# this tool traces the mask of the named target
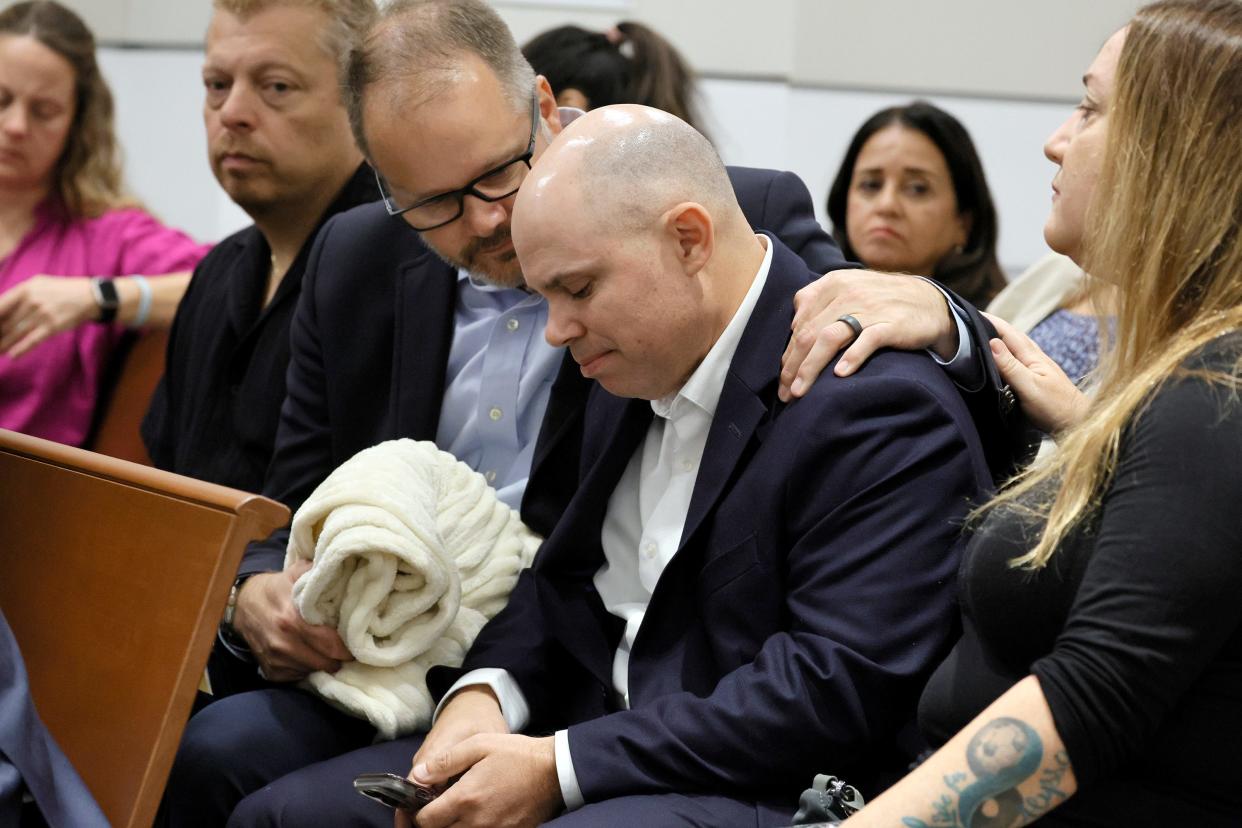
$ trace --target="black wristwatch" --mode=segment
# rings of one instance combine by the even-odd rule
[[[93,296],[99,308],[99,314],[98,321],[102,323],[110,323],[116,318],[120,302],[118,292],[111,279],[100,277],[93,277],[90,281]]]

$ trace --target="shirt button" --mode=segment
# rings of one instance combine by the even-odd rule
[[[644,555],[648,558],[654,558],[656,551],[656,546],[653,542],[648,542],[644,548]]]
[[[503,415],[503,411],[498,407],[492,407],[489,412],[489,416],[492,421],[499,421]]]
[[[485,473],[485,479],[489,484],[494,482],[497,475],[495,470],[490,470]]]
[[[681,469],[685,472],[689,472],[693,470],[694,466],[693,462],[688,459],[682,459],[680,462]]]
[[[506,324],[508,331],[513,332],[518,330],[520,326],[519,320],[515,318],[510,318]]]

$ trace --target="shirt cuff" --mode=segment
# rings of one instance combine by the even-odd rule
[[[555,762],[558,780],[563,800],[567,811],[576,810],[584,805],[585,801],[574,771],[567,730],[559,730],[554,733]]]
[[[433,725],[444,706],[457,691],[469,686],[485,685],[491,688],[498,700],[502,714],[511,733],[520,733],[530,721],[529,707],[521,690],[516,681],[506,670],[498,668],[480,668],[468,672],[453,684],[441,700],[433,715],[432,721]]]
[[[955,323],[959,345],[957,351],[950,360],[944,361],[932,348],[926,351],[937,364],[941,365],[952,380],[958,385],[968,390],[972,390],[977,386],[980,373],[974,351],[965,314],[942,287],[930,279],[924,279],[939,291],[945,299]]]

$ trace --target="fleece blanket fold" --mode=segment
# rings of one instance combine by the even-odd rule
[[[428,668],[439,663],[457,667],[485,622],[502,609],[522,569],[529,566],[541,541],[497,495],[482,476],[430,442],[394,440],[366,449],[336,469],[312,494],[294,516],[284,566],[306,558],[313,566],[295,583],[292,598],[308,623],[335,626],[354,658],[334,674],[315,672],[305,684],[335,706],[372,722],[385,739],[427,728],[434,708],[424,681]]]

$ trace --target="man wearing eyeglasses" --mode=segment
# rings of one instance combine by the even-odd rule
[[[296,509],[331,470],[363,448],[397,437],[432,440],[480,472],[538,533],[549,534],[576,484],[582,408],[589,386],[565,351],[544,341],[547,302],[526,290],[508,230],[513,196],[564,118],[545,79],[535,77],[500,18],[482,1],[392,3],[364,49],[353,56],[347,103],[355,136],[378,172],[383,202],[351,210],[324,225],[310,256],[292,329],[288,389],[265,492]],[[374,730],[307,694],[274,685],[223,699],[205,708],[191,721],[170,780],[169,795],[180,803],[176,824],[220,824],[244,795],[260,791],[234,813],[234,824],[264,823],[274,805],[264,786],[281,776],[371,743]],[[305,624],[291,604],[292,574],[281,571],[287,530],[247,549],[225,635],[274,682],[290,682],[340,663],[329,645],[335,632]],[[845,266],[839,251],[815,221],[805,186],[792,174],[734,168],[729,172],[749,221],[773,232],[819,272]],[[353,793],[346,787],[311,787],[334,800],[329,821],[374,820],[377,807]],[[458,711],[492,691],[473,687],[456,695]],[[493,720],[479,716],[471,727],[496,727]]]

